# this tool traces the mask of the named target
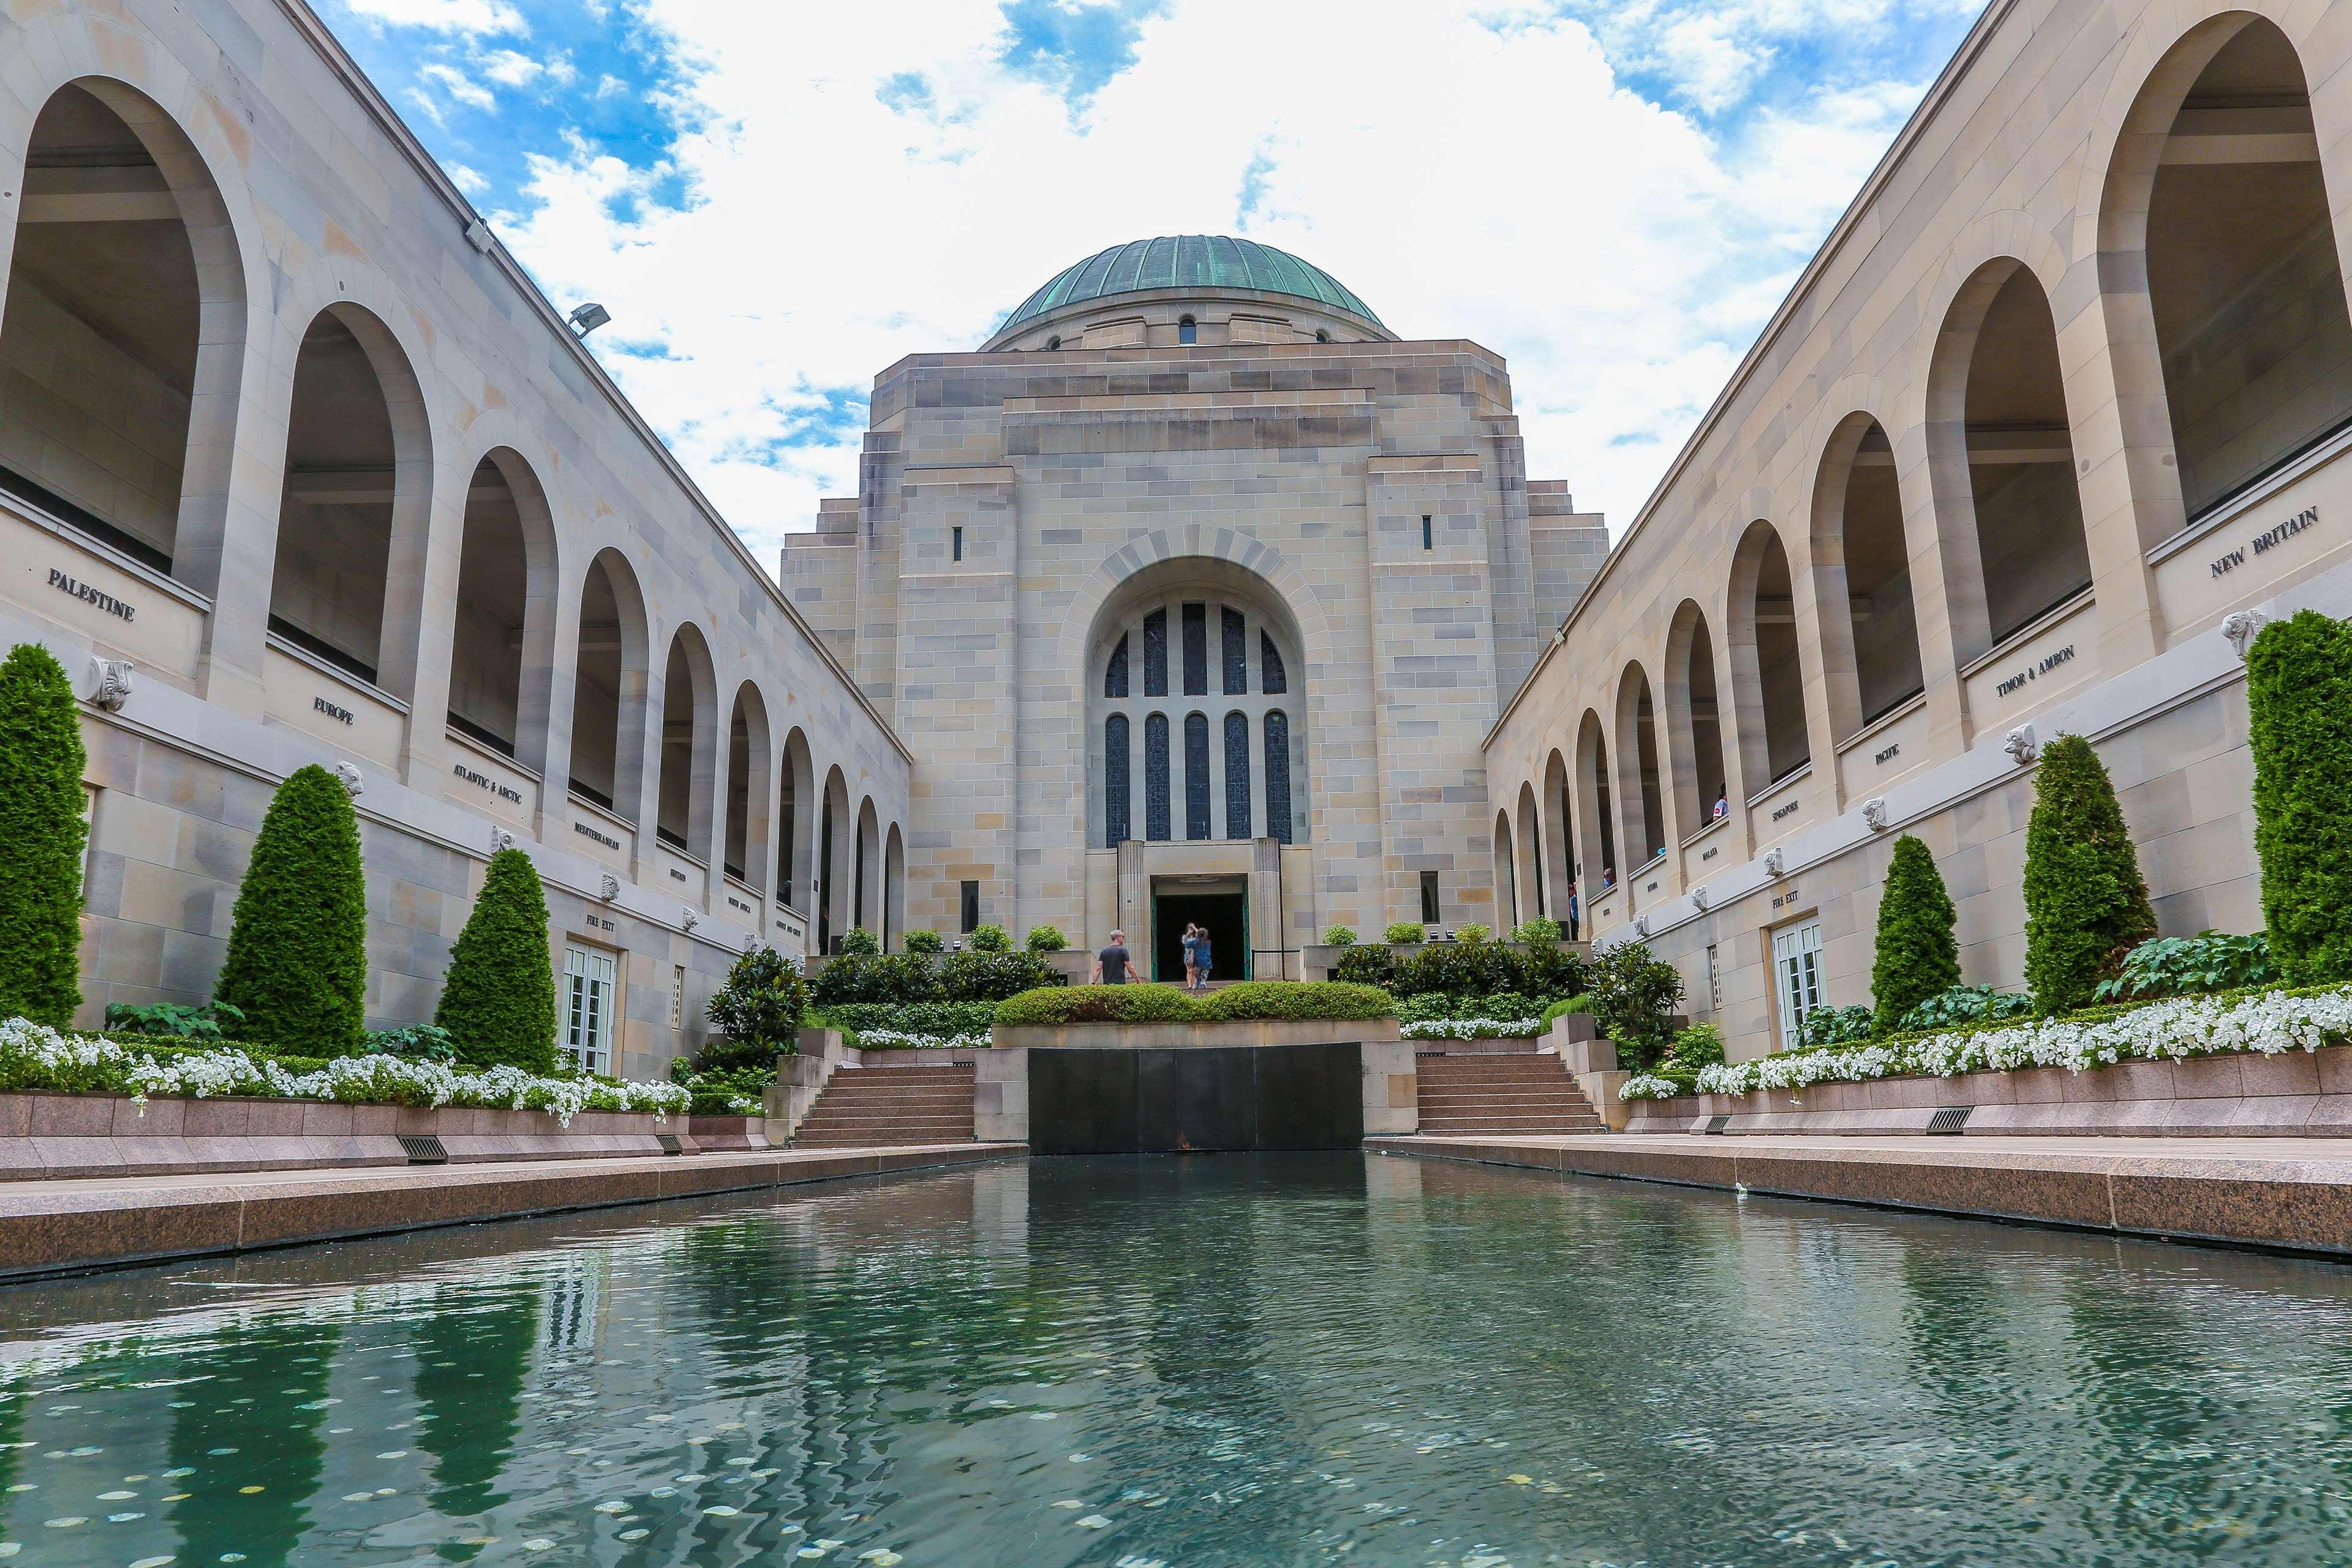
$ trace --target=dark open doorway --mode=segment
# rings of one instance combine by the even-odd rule
[[[1231,886],[1189,882],[1165,883],[1155,892],[1153,940],[1154,979],[1181,984],[1185,978],[1181,941],[1188,922],[1205,927],[1211,940],[1213,979],[1233,980],[1247,978],[1246,892],[1237,878]]]

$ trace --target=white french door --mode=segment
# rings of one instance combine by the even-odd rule
[[[1821,973],[1822,930],[1819,921],[1811,921],[1773,933],[1773,953],[1783,1050],[1797,1046],[1804,1018],[1822,1005]]]
[[[613,1012],[615,999],[615,961],[610,952],[573,946],[566,949],[565,968],[567,993],[565,1047],[578,1069],[608,1075],[612,1069]]]

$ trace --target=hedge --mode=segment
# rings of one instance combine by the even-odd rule
[[[2100,980],[2116,973],[2126,952],[2158,930],[2147,891],[2108,773],[2087,741],[2078,735],[2063,735],[2042,747],[2035,784],[2035,804],[2028,823],[2023,887],[2026,919],[2025,979],[2038,1009],[2047,1016],[2089,1003]]]
[[[1961,984],[1955,930],[1956,911],[1928,847],[1916,837],[1906,834],[1896,840],[1879,905],[1872,982],[1875,1032],[1891,1034],[1913,1007]]]
[[[82,776],[87,764],[71,685],[59,662],[37,643],[16,645],[0,666],[0,1016],[18,1015],[58,1027],[69,1023],[81,1000],[78,980],[82,857],[88,826],[83,815]]]
[[[1003,1026],[1054,1026],[1079,1023],[1211,1022],[1261,1019],[1357,1020],[1393,1017],[1395,1000],[1377,988],[1337,983],[1252,982],[1234,984],[1196,997],[1168,984],[1088,985],[1040,988],[998,1003],[993,1021]]]
[[[986,1033],[994,1022],[995,1004],[985,1002],[926,1002],[905,1004],[845,1003],[830,1006],[808,1017],[809,1026],[834,1028],[859,1034],[871,1030],[940,1038]]]
[[[454,1038],[458,1061],[477,1068],[506,1063],[542,1076],[555,1069],[556,1003],[548,932],[550,919],[541,879],[527,853],[509,847],[491,856],[483,888],[455,945],[433,1021]]]
[[[2254,776],[2252,794],[2263,910],[2272,953],[2288,984],[2309,984],[2352,978],[2352,826],[2345,816],[2352,790],[2352,626],[2307,609],[2263,627],[2248,653],[2247,690]]]
[[[366,974],[366,913],[356,817],[344,784],[320,765],[300,767],[279,786],[265,816],[236,901],[215,998],[243,1010],[245,1036],[261,1044],[337,1058],[362,1048]]]
[[[1031,989],[1058,984],[1062,976],[1044,956],[1030,952],[967,950],[939,959],[911,953],[836,957],[824,964],[810,984],[810,1000],[825,1011],[851,1004],[900,1005],[938,1002],[996,1002]]]

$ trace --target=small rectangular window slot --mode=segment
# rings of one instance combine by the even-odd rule
[[[964,557],[964,530],[961,525],[951,529],[952,540],[952,561],[961,562]]]
[[[1439,874],[1434,871],[1422,871],[1420,878],[1420,893],[1422,911],[1422,921],[1424,925],[1434,925],[1442,920],[1439,891]]]
[[[969,934],[980,925],[980,883],[976,880],[965,880],[961,883],[961,933]]]
[[[1433,516],[1424,513],[1421,521],[1422,548],[1426,552],[1433,550]]]

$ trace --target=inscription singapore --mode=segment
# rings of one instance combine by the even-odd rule
[[[48,571],[47,585],[95,605],[105,612],[129,622],[135,618],[135,607],[72,577],[60,570],[53,568]]]
[[[1800,808],[1801,802],[1798,800],[1792,800],[1773,810],[1770,816],[1770,821],[1776,823],[1797,812]]]
[[[2051,653],[2034,665],[2031,665],[1998,683],[1996,689],[1999,696],[2006,697],[2044,674],[2075,658],[2075,647],[2070,644]]]
[[[2249,540],[2248,544],[2224,553],[2210,563],[2210,575],[2216,579],[2243,564],[2249,553],[2261,554],[2284,542],[2286,539],[2316,525],[2319,521],[2319,510],[2315,504]]]

